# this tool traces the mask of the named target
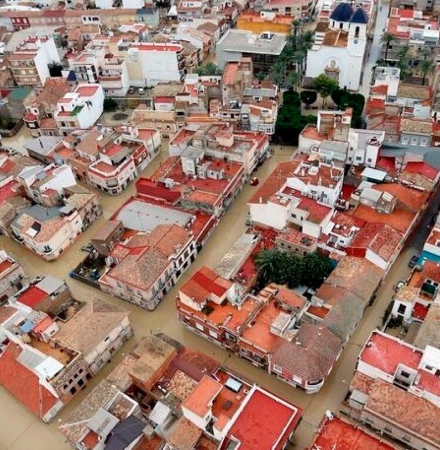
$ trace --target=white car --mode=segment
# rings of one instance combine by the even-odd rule
[[[394,290],[396,291],[394,292],[397,292],[403,287],[407,284],[406,283],[404,280],[400,280],[396,285]]]
[[[145,91],[145,89],[143,88],[139,88],[138,92],[140,96],[141,95],[144,95]]]

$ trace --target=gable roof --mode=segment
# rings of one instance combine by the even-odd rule
[[[362,317],[363,312],[365,308],[365,303],[355,294],[345,291],[345,294],[336,305],[332,307],[323,320],[322,325],[328,329],[334,334],[344,341],[346,341],[351,336]]]
[[[337,359],[341,351],[343,342],[340,338],[324,327],[312,324],[303,324],[300,328],[294,341],[290,342],[283,339],[278,339],[274,349],[272,360],[272,364],[277,365],[287,370],[296,376],[307,382],[316,382],[322,380],[327,376]]]
[[[41,419],[56,405],[59,400],[48,390],[41,384],[38,375],[16,360],[24,350],[11,341],[0,356],[0,385],[6,389],[30,411],[35,415]]]
[[[116,425],[111,432],[105,446],[105,450],[124,450],[138,438],[141,436],[143,430],[146,426],[146,423],[134,416],[129,416],[124,420]]]
[[[127,311],[102,300],[96,298],[87,302],[84,307],[66,323],[61,325],[60,330],[54,337],[57,341],[64,343],[66,346],[78,351],[85,356],[90,352],[110,334],[128,315]]]

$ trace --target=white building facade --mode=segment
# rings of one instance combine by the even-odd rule
[[[313,47],[308,51],[306,77],[315,78],[323,73],[339,82],[339,87],[354,91],[359,89],[367,42],[367,27],[368,19],[361,7],[355,10],[347,3],[340,3],[333,11],[330,17],[329,28],[326,32],[316,32]]]

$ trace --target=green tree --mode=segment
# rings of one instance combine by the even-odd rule
[[[268,250],[266,249],[261,251],[255,255],[254,260],[257,267],[258,281],[261,286],[263,286],[273,281],[278,280],[283,269],[282,268],[281,254],[278,250],[272,249]]]
[[[425,85],[425,80],[427,75],[433,74],[435,67],[434,63],[426,54],[424,58],[421,62],[419,68],[422,74],[422,85]]]
[[[105,112],[110,112],[115,111],[118,105],[116,101],[114,99],[110,98],[106,98],[104,99],[103,108]]]
[[[197,70],[198,75],[203,76],[208,76],[221,75],[221,71],[218,67],[217,65],[212,62],[209,62],[202,66]]]
[[[326,105],[328,97],[339,88],[338,82],[335,80],[329,77],[323,73],[314,79],[314,86],[316,90],[321,96],[323,100],[323,107]]]
[[[301,21],[294,19],[292,22],[292,33],[290,41],[294,50],[296,50],[296,48],[298,44],[298,33],[300,29],[301,25]]]
[[[400,48],[396,53],[397,61],[397,66],[400,70],[400,76],[401,80],[404,80],[407,76],[409,72],[409,56],[410,48],[409,44],[406,44]]]
[[[301,284],[317,289],[330,274],[333,269],[333,265],[330,259],[327,257],[322,256],[316,253],[310,253],[303,258],[302,263],[303,267],[302,272]]]
[[[305,90],[300,93],[300,97],[302,102],[308,106],[309,106],[314,103],[317,99],[317,92],[315,91],[309,90]]]
[[[275,63],[271,71],[271,78],[275,85],[281,86],[283,83],[285,79],[286,75],[286,62],[280,59]]]
[[[53,62],[48,64],[49,73],[51,77],[61,77],[62,75],[63,65],[57,62]]]
[[[344,96],[347,93],[346,89],[337,89],[331,94],[331,98],[335,105],[339,108],[340,108],[341,103]]]
[[[295,71],[291,73],[288,80],[293,90],[296,90],[298,86],[300,79],[300,75],[298,74],[299,73]]]
[[[396,38],[395,37],[393,34],[386,32],[381,36],[381,40],[380,40],[382,44],[385,44],[385,51],[384,60],[387,61],[387,59],[389,48],[392,42],[394,42]]]

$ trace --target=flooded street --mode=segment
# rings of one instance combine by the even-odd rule
[[[62,412],[57,420],[48,426],[40,422],[2,388],[0,388],[0,423],[0,450],[60,450],[71,448],[57,431],[59,424],[68,417],[73,409],[110,370],[121,358],[123,353],[129,351],[134,347],[136,339],[147,333],[161,331],[180,341],[191,348],[201,350],[215,357],[232,368],[238,370],[258,383],[305,407],[312,399],[280,382],[235,356],[229,356],[227,352],[191,333],[178,323],[174,302],[179,287],[197,269],[204,265],[214,266],[225,252],[244,231],[247,214],[247,201],[257,188],[246,185],[233,205],[223,218],[219,226],[193,264],[167,296],[157,310],[151,313],[100,292],[69,278],[69,272],[85,257],[85,253],[80,250],[81,246],[89,242],[91,235],[129,198],[135,194],[135,187],[133,183],[123,194],[115,198],[100,193],[101,201],[104,208],[104,215],[84,233],[71,249],[57,262],[46,262],[11,240],[1,235],[0,246],[8,252],[21,263],[26,273],[31,277],[48,273],[66,280],[74,295],[79,299],[83,299],[98,296],[127,309],[131,312],[131,322],[135,332],[135,337],[122,350],[109,366],[90,382],[87,389],[76,397]],[[293,147],[277,147],[273,156],[258,171],[257,175],[262,182],[279,162],[291,158]],[[162,152],[142,174],[148,176],[166,159],[167,149],[163,149]],[[26,141],[30,136],[20,135],[20,142]],[[9,142],[4,144],[13,147]]]
[[[123,355],[134,347],[136,339],[147,333],[163,332],[195,350],[201,350],[223,362],[227,366],[238,371],[257,383],[291,401],[305,410],[304,417],[297,431],[297,449],[304,449],[310,442],[326,410],[337,413],[341,402],[345,396],[356,362],[357,356],[372,329],[380,326],[383,312],[391,299],[393,284],[408,275],[407,263],[414,250],[413,246],[420,247],[425,239],[420,235],[404,250],[379,290],[375,304],[365,311],[364,318],[320,393],[315,395],[308,395],[281,382],[261,370],[186,330],[177,320],[174,303],[178,288],[197,269],[204,265],[214,266],[223,254],[243,232],[247,215],[247,201],[257,188],[247,185],[223,218],[219,226],[193,264],[154,312],[148,312],[126,302],[112,297],[69,278],[69,271],[84,258],[85,253],[80,250],[81,246],[89,242],[91,236],[118,207],[136,192],[133,183],[121,196],[113,197],[100,194],[105,213],[58,262],[47,263],[14,242],[4,237],[0,237],[0,245],[22,264],[26,273],[32,276],[49,273],[65,279],[76,297],[80,300],[98,296],[125,308],[131,312],[131,322],[136,335],[103,371],[90,382],[86,390],[75,397],[52,424],[46,425],[36,419],[4,389],[0,388],[0,450],[62,450],[70,448],[56,428],[69,416],[74,408],[117,363]],[[291,158],[293,147],[276,148],[275,153],[259,170],[257,175],[262,183],[278,162]],[[142,174],[149,176],[166,158],[167,150],[162,153]]]

